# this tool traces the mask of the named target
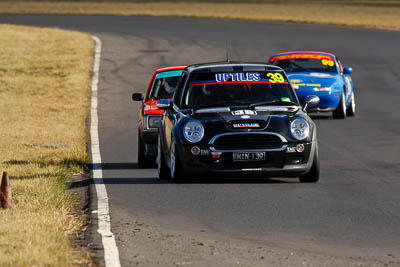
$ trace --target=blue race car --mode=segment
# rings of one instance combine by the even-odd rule
[[[316,112],[332,111],[333,117],[343,119],[347,116],[355,116],[355,102],[354,87],[352,79],[350,75],[353,71],[351,67],[343,67],[339,59],[334,54],[325,52],[305,51],[295,51],[276,54],[270,57],[268,62],[284,69],[291,83],[296,90],[296,93],[300,101],[304,102],[307,96],[312,95],[317,95],[320,99],[320,103],[316,106],[310,107],[309,111],[318,111]]]

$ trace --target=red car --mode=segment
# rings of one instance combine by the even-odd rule
[[[158,69],[154,72],[151,79],[145,96],[141,93],[132,93],[132,100],[142,102],[138,123],[138,168],[145,168],[154,165],[157,152],[158,126],[161,119],[161,116],[164,111],[157,108],[156,105],[159,99],[171,99],[173,95],[176,85],[181,75],[183,70],[187,66],[172,66],[174,67],[169,67]]]

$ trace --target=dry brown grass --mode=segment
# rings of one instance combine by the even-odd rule
[[[75,215],[74,208],[77,199],[66,191],[72,174],[83,172],[87,161],[85,120],[87,115],[90,84],[90,73],[93,51],[93,43],[89,35],[68,31],[6,25],[0,25],[0,171],[7,170],[10,175],[15,207],[11,210],[0,210],[0,266],[30,266],[34,265],[61,266],[85,263],[90,259],[72,248],[71,236],[83,227],[83,220]]]
[[[250,4],[244,3],[207,3],[170,1],[134,3],[122,2],[109,0],[104,2],[76,1],[72,2],[54,1],[43,2],[17,1],[0,1],[0,13],[27,14],[76,14],[107,15],[127,15],[174,16],[201,17],[216,18],[228,18],[258,20],[288,21],[297,22],[331,24],[367,27],[396,30],[400,30],[400,2],[396,0],[389,0],[381,1],[377,0],[327,1],[296,1],[292,0],[282,1],[256,1]]]

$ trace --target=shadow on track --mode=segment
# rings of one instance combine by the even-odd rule
[[[100,170],[98,169],[107,170],[123,170],[134,169],[138,169],[138,164],[136,163],[128,162],[130,163],[124,162],[120,162],[122,163],[94,163],[88,164],[89,171],[90,170]]]
[[[275,179],[267,178],[259,178],[237,177],[227,177],[205,178],[195,178],[189,179],[185,182],[177,183],[173,183],[168,180],[162,180],[157,177],[141,178],[142,177],[134,178],[103,178],[102,183],[106,184],[164,184],[179,185],[202,184],[279,184],[297,182],[296,178],[289,182]],[[91,183],[94,183],[93,178]],[[97,182],[101,183],[100,179]]]
[[[275,184],[290,183],[297,182],[297,179],[291,178],[287,181],[274,178],[269,178],[253,176],[254,177],[238,176],[215,176],[204,178],[200,177],[190,178],[186,181],[181,183],[173,183],[168,180],[162,180],[157,177],[146,177],[124,178],[115,177],[113,178],[91,179],[84,183],[88,183],[119,184]],[[126,163],[123,162],[119,163],[94,163],[88,165],[91,170],[118,170],[139,169],[137,163]],[[82,182],[80,185],[76,185],[72,184],[71,187],[81,186]]]

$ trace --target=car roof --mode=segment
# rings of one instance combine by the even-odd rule
[[[337,57],[332,53],[320,51],[289,51],[287,52],[283,52],[275,54],[270,57],[271,58],[275,56],[283,55],[294,54],[317,54],[328,55],[333,57]]]
[[[190,65],[185,69],[189,72],[203,72],[226,71],[256,71],[277,70],[283,70],[277,66],[271,65],[261,62],[250,62],[230,61],[231,62],[224,61],[221,62],[215,62],[196,64]]]
[[[184,65],[179,65],[177,66],[171,66],[157,69],[155,72],[156,73],[167,71],[176,70],[182,70],[186,68],[188,66]]]

